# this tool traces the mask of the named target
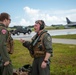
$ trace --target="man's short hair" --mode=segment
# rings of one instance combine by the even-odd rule
[[[6,19],[9,19],[10,15],[7,13],[4,12],[0,14],[0,21],[2,21]]]

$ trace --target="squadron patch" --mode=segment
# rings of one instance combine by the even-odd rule
[[[6,34],[7,31],[4,29],[3,28],[1,32],[3,33],[1,34]]]
[[[49,41],[51,41],[50,36],[48,36],[47,39]]]

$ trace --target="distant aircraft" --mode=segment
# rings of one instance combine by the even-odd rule
[[[73,22],[71,21],[66,17],[67,24],[65,24],[69,27],[76,27],[76,22]]]

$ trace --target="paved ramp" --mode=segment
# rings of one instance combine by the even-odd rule
[[[53,38],[52,41],[53,43],[57,43],[68,44],[72,44],[76,45],[76,40],[72,39],[59,39]]]

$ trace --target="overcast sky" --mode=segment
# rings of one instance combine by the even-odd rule
[[[72,21],[76,21],[76,0],[0,0],[0,13],[2,12],[6,12],[10,14],[11,16],[12,21],[11,22],[10,27],[14,26],[15,25],[20,25],[25,26],[34,25],[34,22],[39,19],[41,19],[45,21],[46,25],[51,26],[49,25],[56,24],[64,24],[65,26],[66,22],[66,17],[67,17]]]

